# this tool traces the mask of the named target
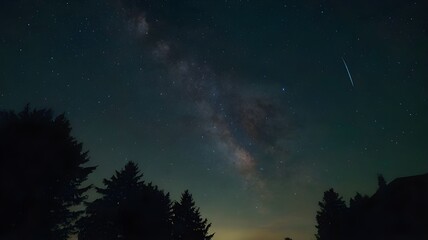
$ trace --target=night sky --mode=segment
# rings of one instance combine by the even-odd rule
[[[102,178],[108,178],[130,160],[138,163],[147,181],[152,181],[170,193],[173,199],[178,199],[181,192],[189,188],[204,217],[211,221],[215,240],[279,240],[289,236],[296,240],[314,240],[316,212],[324,191],[333,186],[346,200],[357,192],[371,194],[377,189],[376,174],[381,172],[388,181],[397,177],[428,172],[428,19],[426,2],[401,0],[318,1],[204,0],[80,0],[9,0],[0,2],[0,109],[22,110],[27,102],[37,108],[50,107],[58,114],[65,112],[72,124],[74,136],[90,151],[91,165],[99,165],[88,181],[100,187]],[[349,68],[349,76],[343,60]]]

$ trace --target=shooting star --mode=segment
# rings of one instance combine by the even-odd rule
[[[342,56],[342,60],[346,69],[350,80],[353,87],[354,87],[354,83],[350,72],[346,62]]]

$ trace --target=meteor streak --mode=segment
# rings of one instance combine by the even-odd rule
[[[354,83],[350,72],[346,62],[342,56],[342,60],[346,69],[350,80],[353,87],[354,87]]]

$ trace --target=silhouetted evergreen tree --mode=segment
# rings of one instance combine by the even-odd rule
[[[173,240],[210,240],[214,234],[209,234],[208,232],[211,225],[206,219],[202,219],[199,210],[195,205],[192,195],[187,190],[182,194],[180,202],[175,202],[173,208]]]
[[[364,218],[366,213],[368,204],[370,199],[367,195],[361,195],[358,191],[354,197],[350,199],[349,211],[348,212],[346,221],[343,222],[347,224],[346,229],[347,240],[348,239],[359,239],[354,237],[362,231],[363,225],[364,227],[365,222]]]
[[[358,191],[354,197],[350,199],[350,209],[359,210],[364,207],[367,203],[369,199],[370,198],[366,195],[361,195]]]
[[[54,118],[51,109],[30,110],[28,104],[20,114],[12,111],[0,111],[0,239],[56,239],[67,239],[68,235],[74,231],[73,223],[81,212],[69,210],[72,207],[78,205],[85,199],[85,192],[91,187],[80,187],[95,167],[82,167],[88,160],[87,152],[82,151],[82,144],[70,135],[71,129],[70,124],[63,114]]]
[[[385,188],[387,185],[386,181],[383,175],[382,174],[378,174],[377,176],[378,184],[378,188],[381,189],[385,189]]]
[[[141,180],[142,176],[139,172],[138,166],[132,162],[128,162],[121,171],[117,171],[110,179],[104,179],[105,188],[96,188],[98,193],[102,195],[102,197],[87,205],[86,214],[88,215],[79,221],[80,230],[78,236],[80,240],[130,239],[150,239],[167,240],[171,239],[171,233],[172,229],[171,222],[171,202],[168,195],[151,184],[146,184]]]
[[[350,205],[348,210],[338,194],[331,189],[324,193],[324,197],[323,201],[319,203],[321,208],[317,215],[318,229],[317,239],[322,240],[328,239],[332,240],[339,239],[358,240],[363,239],[368,240],[391,239],[428,239],[428,233],[427,229],[428,223],[428,174],[397,178],[388,185],[382,175],[378,175],[378,184],[379,188],[374,195],[370,197],[357,193],[354,197],[350,199]]]
[[[322,202],[319,202],[320,209],[317,213],[316,219],[317,221],[317,229],[316,240],[333,240],[342,239],[345,231],[345,224],[346,216],[345,216],[347,208],[345,203],[339,195],[332,189],[324,192],[324,196]]]

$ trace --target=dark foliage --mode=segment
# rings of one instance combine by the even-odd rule
[[[175,202],[173,209],[173,240],[210,240],[214,234],[209,234],[208,232],[211,225],[207,223],[207,219],[202,219],[199,209],[195,205],[195,203],[191,194],[187,190],[182,194],[180,202]]]
[[[80,231],[78,236],[80,240],[89,240],[138,239],[149,239],[166,240],[171,239],[172,232],[171,219],[172,216],[170,196],[151,184],[147,184],[141,180],[142,175],[135,163],[129,161],[121,171],[117,171],[110,179],[104,179],[105,188],[97,188],[97,192],[103,196],[88,205],[86,210],[87,216],[79,220]]]
[[[316,235],[317,240],[336,240],[340,239],[343,234],[344,230],[344,223],[346,211],[346,204],[339,195],[332,188],[324,193],[324,196],[322,202],[319,202],[320,209],[317,213],[316,219],[318,224],[316,227],[318,231]]]
[[[78,142],[70,135],[71,126],[63,114],[54,118],[51,110],[31,110],[28,106],[20,113],[0,111],[0,197],[1,201],[0,212],[0,239],[17,240],[25,239],[62,240],[68,239],[72,233],[78,233],[79,239],[104,239],[145,239],[168,240],[175,239],[198,240],[210,240],[214,234],[208,235],[209,224],[206,219],[202,219],[190,193],[186,191],[183,195],[181,201],[174,204],[174,213],[169,196],[153,184],[144,182],[136,164],[132,162],[127,163],[122,171],[118,171],[109,179],[104,179],[105,188],[95,188],[100,198],[91,203],[86,203],[86,211],[71,210],[79,206],[86,198],[85,194],[90,187],[80,187],[95,167],[82,167],[88,161],[87,152],[82,152],[82,144]],[[87,212],[83,218],[78,219],[83,212]]]
[[[383,175],[382,174],[378,174],[377,177],[378,182],[378,186],[379,190],[383,190],[387,185],[386,181]]]
[[[417,240],[428,239],[428,174],[422,175],[399,178],[387,184],[382,175],[378,175],[378,189],[374,195],[370,197],[357,193],[355,197],[350,199],[350,204],[348,209],[343,202],[334,191],[330,190],[325,192],[323,202],[320,202],[321,211],[317,214],[318,229],[317,240],[334,239],[343,239],[356,240],[363,239],[370,240],[387,239],[391,240],[406,239]]]
[[[368,205],[369,201],[370,198],[366,195],[361,195],[360,193],[356,193],[356,195],[352,198],[350,200],[349,208],[347,212],[346,221],[346,235],[351,237],[357,235],[357,233],[361,230],[361,226],[366,216],[365,216],[364,212]]]
[[[71,127],[64,115],[60,115],[54,118],[51,109],[31,110],[28,105],[21,113],[0,111],[0,197],[1,201],[0,210],[0,239],[42,239],[46,240],[53,239],[57,240],[66,239],[74,229],[73,223],[82,212],[69,210],[70,208],[79,205],[85,198],[85,193],[90,187],[80,187],[95,167],[82,167],[88,160],[87,152],[82,151],[82,144],[70,135]]]

